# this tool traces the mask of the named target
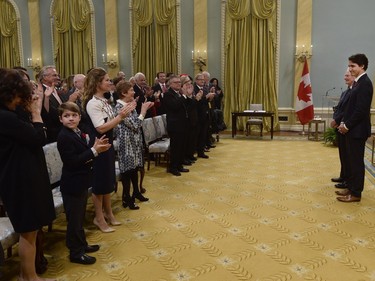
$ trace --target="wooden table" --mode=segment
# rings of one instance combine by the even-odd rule
[[[232,137],[233,139],[237,132],[237,125],[236,127],[237,121],[237,117],[270,117],[271,119],[271,139],[273,139],[273,132],[274,116],[274,112],[262,112],[256,111],[252,112],[246,111],[247,112],[241,111],[243,112],[233,112],[231,113],[232,117]]]
[[[324,140],[324,133],[326,130],[326,121],[324,120],[314,119],[309,122],[308,129],[308,140],[318,141],[323,140]],[[321,130],[319,130],[319,125],[323,125],[323,129]]]

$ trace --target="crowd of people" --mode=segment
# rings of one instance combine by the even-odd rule
[[[140,209],[135,200],[143,202],[150,200],[143,195],[147,191],[143,186],[145,144],[142,129],[142,120],[166,113],[168,135],[170,139],[170,161],[168,172],[177,177],[189,171],[185,166],[193,164],[198,158],[207,159],[208,150],[215,147],[212,135],[225,127],[221,111],[223,93],[216,78],[211,79],[208,72],[199,73],[193,78],[188,75],[178,75],[171,73],[157,72],[154,85],[148,85],[145,75],[139,72],[127,80],[124,73],[120,71],[112,80],[103,68],[92,68],[85,74],[76,74],[62,80],[54,66],[44,66],[38,74],[35,81],[31,81],[26,70],[21,67],[10,69],[0,69],[0,129],[1,157],[0,194],[7,214],[16,232],[20,233],[19,252],[21,264],[19,280],[42,280],[36,275],[46,270],[38,270],[36,259],[38,250],[37,239],[38,232],[55,219],[55,211],[43,149],[44,144],[56,142],[63,164],[60,186],[67,223],[66,242],[71,263],[92,264],[97,260],[88,254],[99,250],[100,246],[87,244],[83,226],[88,196],[88,189],[92,186],[92,198],[95,211],[93,222],[103,234],[115,231],[114,227],[122,224],[114,216],[111,205],[111,194],[117,187],[115,171],[115,159],[118,159],[123,189],[122,194],[123,207],[133,210]],[[114,138],[118,142],[118,150],[114,149]]]

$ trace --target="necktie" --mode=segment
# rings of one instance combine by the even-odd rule
[[[54,97],[55,97],[59,104],[62,104],[62,101],[59,96],[57,92],[56,93],[56,89],[54,89],[54,91],[52,93]]]
[[[167,89],[165,83],[163,83],[162,86],[162,91],[163,93],[167,91]]]
[[[354,81],[352,87],[353,88],[355,88],[357,86],[358,82],[356,81]]]

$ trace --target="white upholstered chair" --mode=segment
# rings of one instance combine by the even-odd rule
[[[250,134],[251,130],[251,126],[259,126],[260,130],[260,136],[262,136],[263,128],[263,118],[261,117],[252,117],[248,119],[246,123],[246,136],[248,136]],[[253,111],[262,111],[263,109],[263,108],[262,104],[250,104],[250,110]]]

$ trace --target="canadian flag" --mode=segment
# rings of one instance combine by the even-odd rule
[[[296,112],[301,124],[303,125],[307,123],[312,120],[313,120],[314,116],[314,111],[311,85],[309,72],[307,60],[305,60],[304,66],[303,70],[296,100]]]

